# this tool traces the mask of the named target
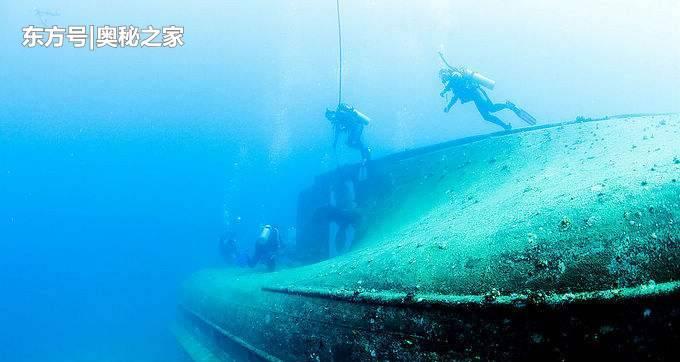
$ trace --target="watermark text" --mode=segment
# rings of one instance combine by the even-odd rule
[[[64,27],[55,26],[47,27],[40,27],[31,25],[22,28],[23,36],[22,46],[28,48],[42,47],[47,48],[60,48],[66,46],[71,46],[75,48],[86,48],[92,51],[99,48],[174,48],[184,46],[184,27],[171,25],[158,28],[150,25],[146,27],[128,26],[113,26],[75,25]]]

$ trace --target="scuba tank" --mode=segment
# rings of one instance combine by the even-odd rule
[[[360,122],[364,125],[368,125],[370,122],[370,118],[364,114],[359,111],[355,109],[353,109],[353,112],[354,114]]]
[[[442,52],[438,52],[439,56],[448,69],[452,71],[458,72],[468,77],[473,80],[478,84],[491,90],[495,87],[495,81],[479,73],[466,68],[456,68],[451,66],[447,61],[444,56]],[[444,80],[446,74],[443,69],[440,73],[440,77]]]
[[[369,124],[370,118],[366,115],[354,108],[344,103],[339,104],[335,113],[337,118],[337,114],[346,115],[352,115],[353,120],[365,126]],[[348,122],[352,120],[345,118]],[[328,114],[330,112],[327,112],[327,118],[329,117]]]
[[[492,80],[480,74],[481,73],[474,72],[472,75],[472,79],[474,80],[481,85],[492,91],[495,86],[495,81]]]
[[[479,73],[471,71],[470,69],[464,68],[458,68],[452,67],[441,52],[439,52],[439,57],[446,66],[448,68],[453,71],[458,72],[469,78],[473,80],[478,84],[491,90],[496,86],[496,81],[495,81],[484,76]],[[440,70],[439,75],[443,81],[445,73]]]
[[[261,239],[265,241],[269,240],[269,236],[270,238],[272,228],[271,225],[265,225],[262,230],[260,236]]]
[[[478,84],[491,90],[495,87],[495,81],[477,72],[472,71],[468,69],[464,69],[464,74],[469,77]]]

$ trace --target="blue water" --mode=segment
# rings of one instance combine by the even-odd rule
[[[105,3],[78,0],[20,2],[0,1],[0,327],[0,361],[173,361],[181,357],[170,333],[180,281],[196,269],[220,264],[216,243],[228,220],[240,217],[240,244],[249,248],[260,224],[273,222],[286,226],[294,226],[297,191],[310,184],[313,176],[343,162],[358,161],[356,152],[341,150],[336,156],[330,146],[332,135],[322,112],[337,101],[337,43],[335,1],[124,1]],[[449,115],[442,112],[437,51],[444,51],[453,65],[465,64],[496,80],[497,88],[489,94],[498,101],[510,99],[534,114],[540,123],[621,113],[678,111],[680,76],[680,7],[673,1],[602,2],[594,5],[584,0],[558,4],[540,1],[519,1],[507,6],[491,0],[465,4],[435,0],[398,4],[388,1],[343,0],[345,99],[374,119],[364,134],[376,156],[469,135],[493,132],[499,128],[481,120],[471,104],[455,106]],[[60,13],[45,19],[54,25],[184,25],[186,46],[175,49],[22,49],[21,27],[40,22],[33,8]],[[524,125],[509,112],[499,114],[517,128]]]

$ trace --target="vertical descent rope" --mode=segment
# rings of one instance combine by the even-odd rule
[[[339,55],[339,69],[338,92],[338,104],[342,104],[342,89],[343,67],[343,63],[342,65],[343,60],[342,37],[341,27],[340,4],[340,0],[336,0],[337,19],[338,31]]]

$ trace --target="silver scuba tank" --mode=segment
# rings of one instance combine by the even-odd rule
[[[366,115],[355,109],[353,109],[353,112],[357,118],[362,124],[367,125],[369,124],[371,119]]]
[[[475,72],[472,75],[472,79],[473,79],[478,83],[492,91],[495,86],[495,81],[490,79],[479,73]]]
[[[495,87],[495,81],[477,72],[472,71],[468,69],[464,69],[464,74],[468,76],[478,84],[491,90]]]
[[[271,229],[272,229],[271,225],[265,225],[262,230],[260,236],[261,239],[266,241],[267,240],[268,240],[271,234]]]

